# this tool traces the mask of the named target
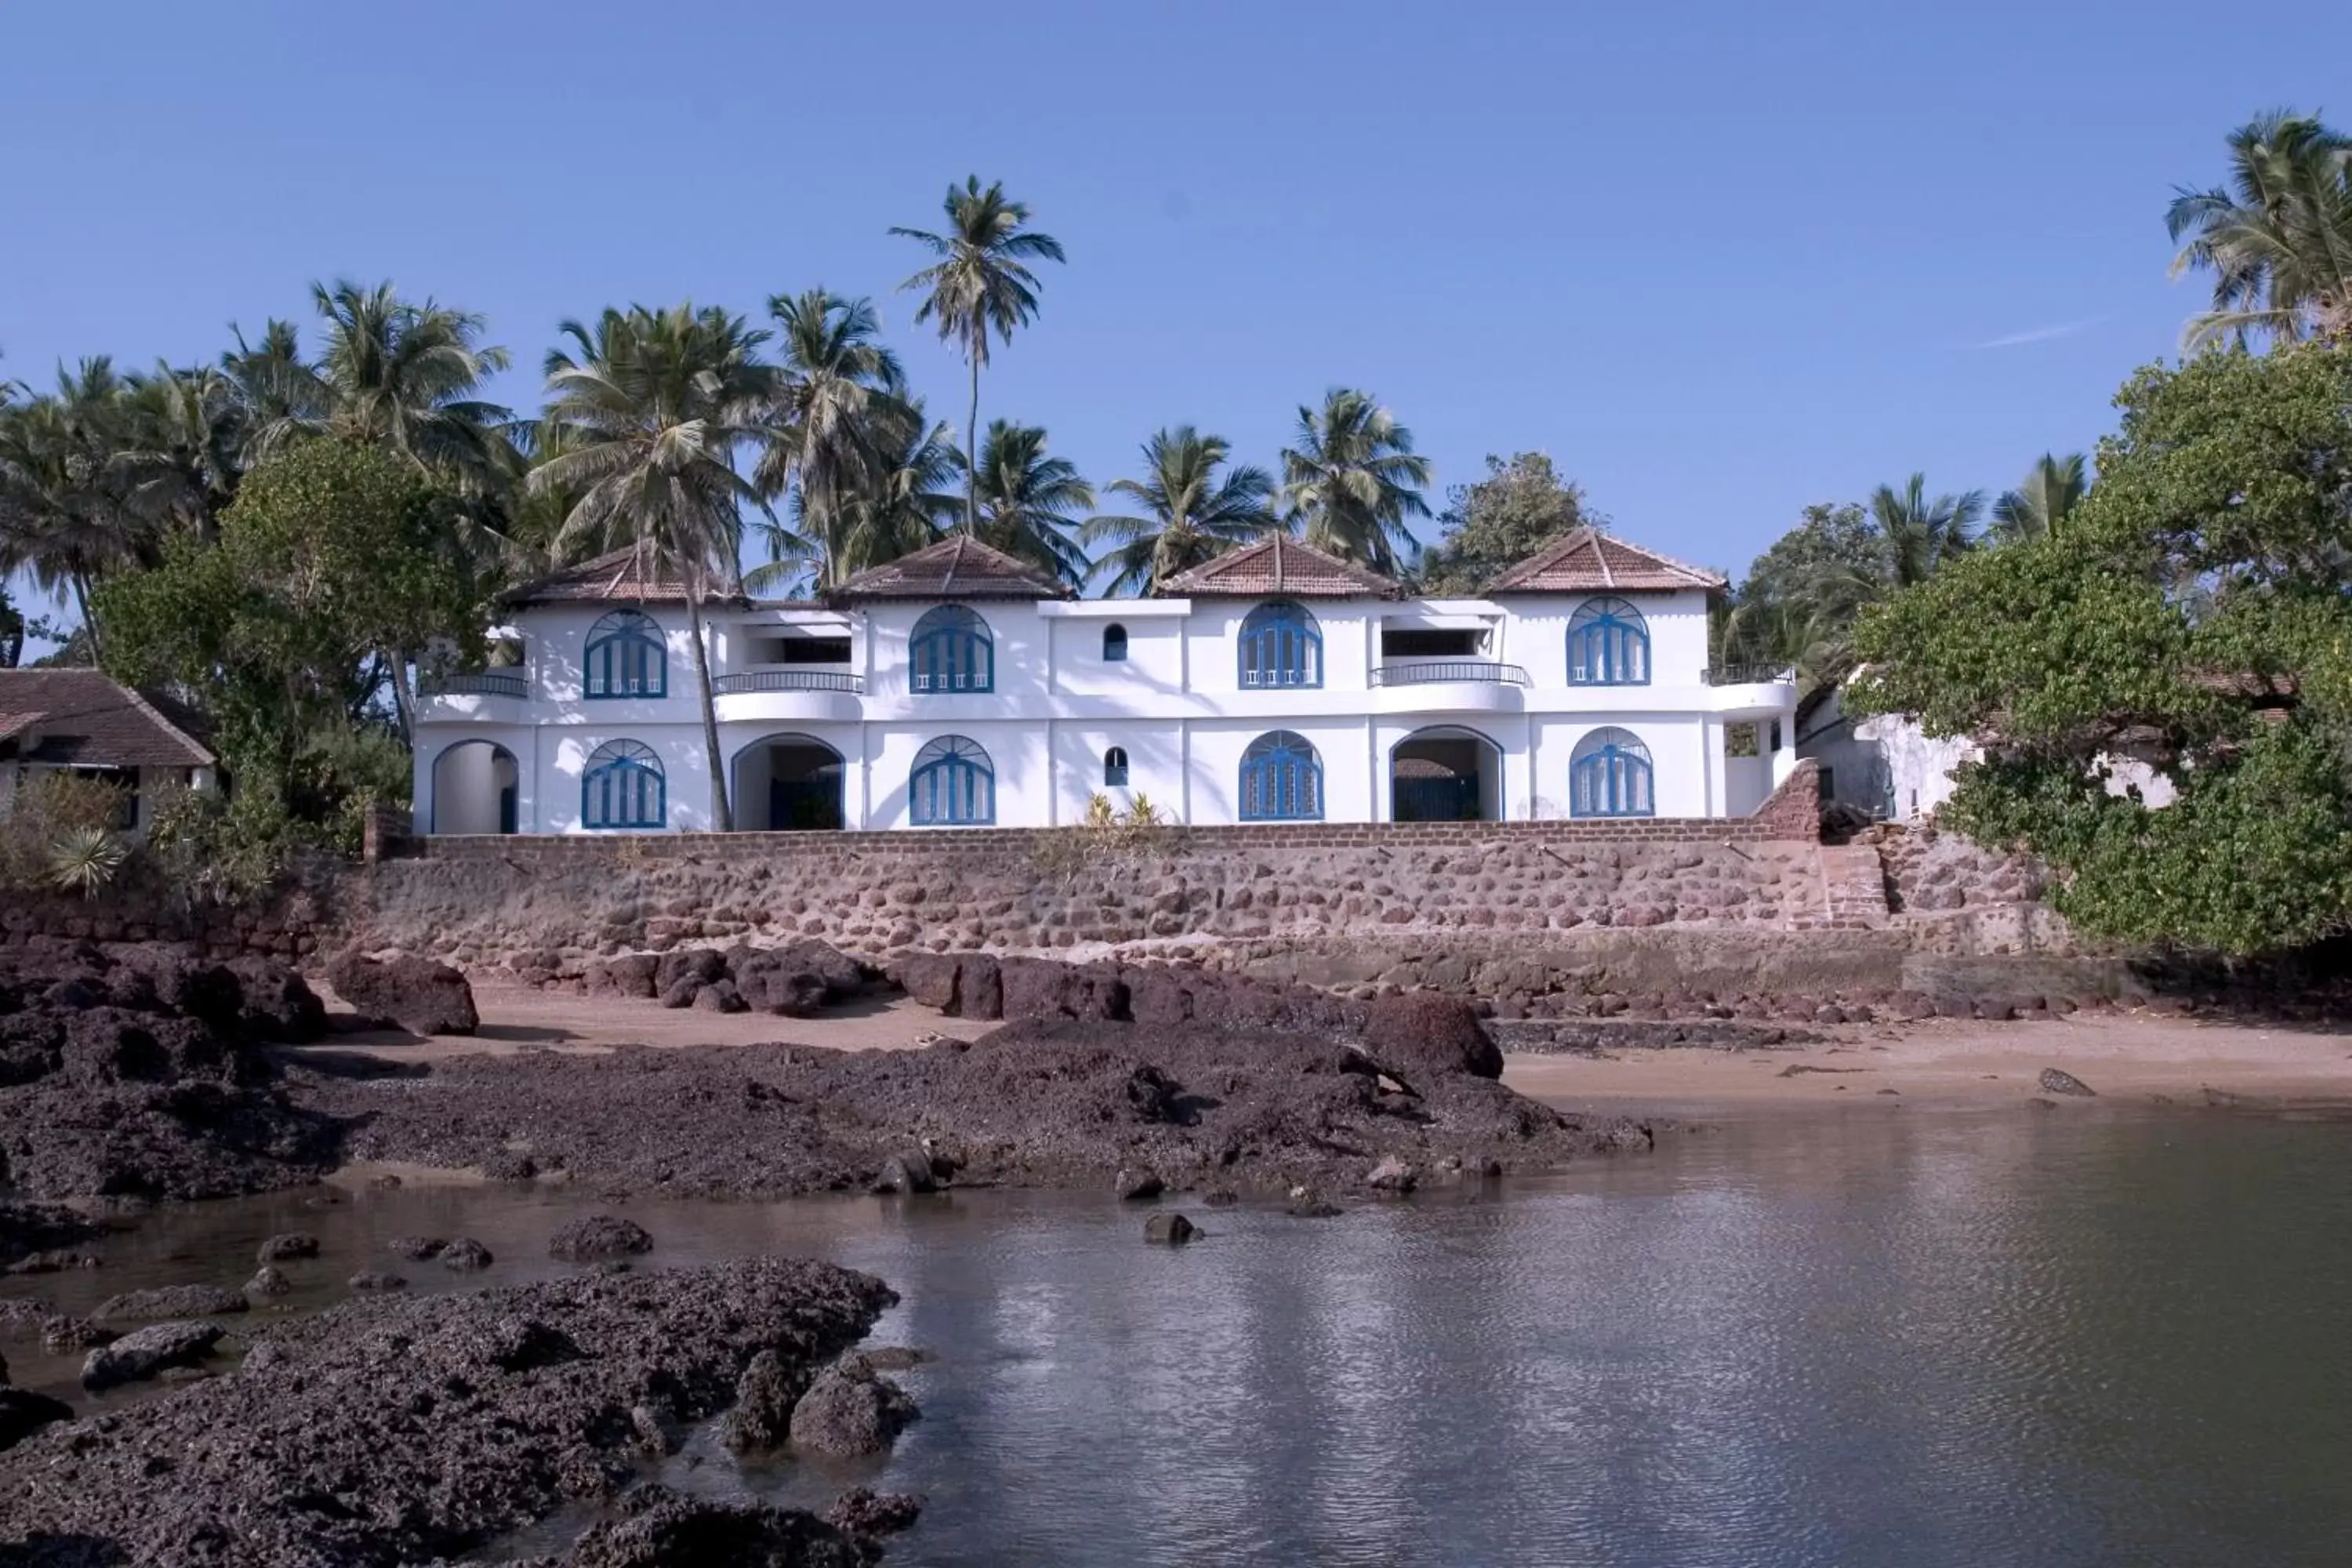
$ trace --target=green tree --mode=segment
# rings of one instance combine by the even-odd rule
[[[1275,484],[1266,470],[1247,464],[1232,469],[1220,479],[1216,470],[1229,459],[1230,445],[1223,437],[1201,434],[1190,425],[1159,431],[1143,445],[1144,478],[1113,480],[1108,490],[1140,503],[1140,513],[1098,515],[1087,520],[1081,536],[1086,544],[1114,546],[1103,563],[1113,569],[1108,590],[1113,594],[1156,593],[1170,580],[1275,527],[1271,503]]]
[[[1507,459],[1489,454],[1486,477],[1471,485],[1453,487],[1438,520],[1440,538],[1423,558],[1420,574],[1424,592],[1437,595],[1477,595],[1496,575],[1580,527],[1606,527],[1606,521],[1589,509],[1581,486],[1559,478],[1549,455],[1524,451]]]
[[[1368,392],[1335,387],[1320,410],[1300,406],[1293,447],[1283,448],[1282,503],[1288,520],[1301,526],[1309,543],[1391,574],[1412,543],[1406,519],[1429,515],[1421,491],[1432,481],[1429,460],[1414,454],[1412,434]]]
[[[1990,533],[2006,542],[2043,536],[2060,529],[2091,488],[2084,454],[2070,454],[2063,458],[2046,453],[2032,466],[2020,488],[2005,492],[1992,506]]]
[[[1040,281],[1028,264],[1040,260],[1065,261],[1063,247],[1053,237],[1025,227],[1032,215],[1026,205],[1005,197],[1001,181],[982,189],[974,174],[960,187],[950,183],[943,205],[948,228],[942,233],[895,226],[888,232],[920,242],[939,259],[902,282],[900,289],[923,292],[915,321],[935,321],[941,340],[956,343],[970,365],[971,393],[964,451],[967,465],[966,528],[976,532],[979,526],[977,430],[981,371],[989,361],[992,333],[1000,344],[1034,319]]]
[[[128,387],[103,357],[86,360],[74,371],[60,370],[56,392],[0,406],[0,576],[22,569],[52,598],[69,595],[94,644],[100,639],[91,601],[95,585],[115,573],[152,565],[161,556],[164,536],[152,511],[142,505],[134,465],[124,459],[131,446]]]
[[[534,489],[568,489],[579,496],[563,527],[562,539],[649,547],[676,572],[685,591],[716,827],[726,832],[732,825],[717,728],[701,605],[715,593],[736,593],[744,505],[767,510],[757,490],[737,469],[738,449],[756,438],[777,395],[776,374],[756,354],[768,335],[722,310],[682,305],[664,310],[607,309],[593,329],[572,320],[559,330],[572,346],[551,351],[546,360],[548,399],[544,418],[556,453],[530,473]]]
[[[20,662],[26,629],[26,618],[11,601],[5,583],[0,583],[0,668],[16,668]]]
[[[999,419],[991,424],[980,453],[978,537],[984,542],[1039,567],[1074,587],[1083,584],[1093,564],[1070,534],[1079,525],[1076,514],[1096,505],[1095,490],[1068,460],[1047,455],[1044,427],[1021,426]]]
[[[2340,928],[2352,909],[2352,605],[2342,590],[2352,552],[2352,353],[2305,346],[2258,357],[2235,350],[2141,372],[2121,392],[2122,426],[2098,450],[2099,481],[2059,531],[1965,558],[1863,615],[1854,637],[1872,671],[1853,690],[1858,707],[1915,714],[1931,733],[1978,738],[1986,760],[1962,769],[1948,818],[1984,841],[2022,844],[2059,870],[2056,906],[2087,932],[2242,954],[2303,943]],[[2160,810],[2109,789],[2109,758],[2137,755],[2171,785],[2177,798]]]
[[[786,528],[771,517],[759,520],[770,560],[746,575],[746,587],[761,594],[835,588],[853,575],[933,543],[962,510],[964,498],[953,492],[964,468],[947,422],[931,422],[919,398],[877,408],[866,434],[872,468],[843,494],[838,507],[822,519],[809,517],[797,489],[793,498],[799,529]]]
[[[506,434],[511,412],[478,395],[488,377],[511,363],[507,350],[481,342],[487,322],[478,314],[402,300],[388,282],[367,289],[346,279],[313,286],[313,300],[325,324],[325,344],[315,374],[325,396],[327,428],[337,435],[379,443],[466,495],[502,495],[520,473],[520,460]]]
[[[883,487],[892,448],[913,416],[905,400],[906,380],[897,357],[878,341],[879,321],[869,300],[849,300],[819,289],[769,300],[780,343],[779,389],[754,479],[766,497],[787,500],[798,530],[763,523],[772,562],[799,563],[816,554],[826,559],[820,576],[837,582],[851,553],[852,513]]]
[[[1951,561],[1973,549],[1985,508],[1985,497],[1980,490],[1927,498],[1924,474],[1914,473],[1900,490],[1882,484],[1868,502],[1872,521],[1885,543],[1889,588],[1908,587],[1929,579]]]
[[[1778,664],[1795,668],[1807,688],[1840,681],[1853,667],[1850,629],[1861,607],[1886,592],[1893,574],[1890,550],[1870,514],[1858,505],[1821,503],[1805,507],[1800,522],[1759,556],[1741,583],[1717,612],[1716,657],[1723,663]]]
[[[2202,191],[2181,188],[2168,211],[2168,228],[2174,241],[2185,241],[2172,266],[2173,277],[2196,269],[2212,274],[2211,309],[2191,319],[2184,336],[2191,347],[2228,339],[2243,342],[2253,333],[2289,342],[2316,334],[2352,342],[2352,141],[2311,118],[2274,111],[2253,120],[2229,136],[2230,171],[2227,186]]]

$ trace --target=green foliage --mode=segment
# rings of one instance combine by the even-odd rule
[[[1037,837],[1032,850],[1032,862],[1039,875],[1066,879],[1108,859],[1117,863],[1133,862],[1165,850],[1172,821],[1141,792],[1135,793],[1127,810],[1121,812],[1107,794],[1097,791],[1090,794],[1084,816],[1076,825]]]
[[[2092,932],[2246,953],[2303,942],[2336,928],[2351,910],[2352,605],[2344,590],[2352,552],[2352,353],[2306,346],[2260,358],[2231,351],[2141,372],[2121,391],[2122,427],[2100,447],[2099,481],[2058,532],[1969,557],[1863,614],[1853,638],[1871,672],[1851,690],[1853,709],[1915,714],[1931,733],[1980,738],[1989,761],[1963,771],[1948,816],[1968,832],[2033,849],[2066,875],[2059,906]],[[2177,804],[2158,810],[2109,793],[2107,773],[2119,756],[2141,758],[2178,791]]]
[[[26,893],[55,886],[56,846],[89,832],[110,832],[121,818],[126,802],[125,791],[107,780],[71,771],[45,769],[29,772],[19,781],[7,816],[0,818],[0,889]]]
[[[1232,451],[1226,439],[1187,425],[1160,430],[1143,445],[1144,479],[1118,479],[1107,487],[1111,493],[1138,502],[1140,512],[1102,514],[1087,519],[1081,534],[1085,543],[1112,545],[1103,563],[1112,571],[1107,591],[1113,594],[1156,592],[1166,583],[1274,527],[1272,478],[1263,469],[1248,464],[1217,474]]]
[[[1420,575],[1423,591],[1433,595],[1463,596],[1478,595],[1496,574],[1580,527],[1607,527],[1606,520],[1588,508],[1581,486],[1559,478],[1548,454],[1524,451],[1507,459],[1488,455],[1486,477],[1471,485],[1452,487],[1438,520],[1440,539],[1423,558]]]
[[[50,847],[49,879],[54,886],[89,900],[96,898],[113,883],[129,856],[129,846],[115,833],[102,826],[85,826],[69,829],[56,839]]]
[[[317,825],[298,821],[277,795],[245,790],[226,796],[217,791],[174,789],[161,794],[151,812],[145,849],[169,889],[190,902],[226,904],[269,889],[304,855],[337,847],[331,834]]]
[[[1074,587],[1084,583],[1093,565],[1071,536],[1078,511],[1094,507],[1095,490],[1068,460],[1046,455],[1045,428],[992,420],[981,447],[978,490],[979,518],[977,535],[982,542],[1030,563]]]
[[[1432,480],[1432,465],[1415,453],[1412,434],[1368,391],[1333,387],[1321,408],[1298,407],[1294,446],[1282,449],[1283,482],[1281,496],[1286,521],[1301,529],[1308,543],[1384,573],[1394,573],[1412,542],[1407,519],[1429,515],[1422,491]]]
[[[16,668],[20,660],[27,628],[24,616],[13,604],[4,583],[0,583],[0,668]]]
[[[2211,309],[2190,321],[2185,337],[2191,346],[2263,335],[2288,343],[2312,335],[2352,343],[2352,140],[2309,117],[2271,112],[2231,133],[2229,185],[2206,191],[2181,190],[2167,215],[2171,237],[2185,242],[2173,265],[2173,276],[2197,269],[2212,275]]]

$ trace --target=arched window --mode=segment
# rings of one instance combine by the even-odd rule
[[[645,614],[632,610],[620,610],[604,615],[591,628],[583,659],[585,695],[590,699],[662,698],[667,692],[667,648],[660,626]]]
[[[1261,605],[1251,612],[1243,624],[1239,661],[1240,684],[1244,688],[1318,688],[1323,685],[1321,634],[1312,616],[1301,605],[1286,600]]]
[[[1102,659],[1106,662],[1125,662],[1129,656],[1129,635],[1123,625],[1112,624],[1105,628],[1102,637]]]
[[[910,643],[911,689],[918,693],[984,693],[992,691],[993,661],[992,635],[986,622],[971,609],[959,605],[940,605],[929,611],[915,624]]]
[[[1594,730],[1575,746],[1571,760],[1570,814],[1572,817],[1644,817],[1655,815],[1652,762],[1646,747],[1632,732],[1614,727]]]
[[[1129,783],[1129,764],[1128,753],[1123,747],[1112,746],[1104,754],[1104,784],[1106,787],[1125,787]]]
[[[1288,731],[1274,731],[1256,739],[1245,751],[1241,769],[1240,817],[1245,821],[1321,820],[1324,811],[1321,767],[1315,748],[1300,735]]]
[[[966,737],[951,735],[932,739],[919,752],[909,780],[911,818],[917,826],[988,825],[994,821],[993,768],[984,750]]]
[[[666,826],[666,780],[661,763],[649,747],[633,741],[620,740],[605,742],[591,755],[583,773],[582,819],[585,827],[601,830],[659,829]]]
[[[1572,616],[1567,637],[1570,684],[1619,685],[1647,685],[1651,677],[1650,645],[1645,620],[1633,605],[1618,597],[1588,600]]]

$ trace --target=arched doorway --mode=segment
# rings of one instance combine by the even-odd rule
[[[1391,761],[1391,802],[1392,821],[1493,821],[1501,819],[1502,767],[1499,748],[1475,731],[1448,726],[1421,730],[1393,747]]]
[[[512,835],[519,831],[519,766],[512,753],[501,745],[484,740],[467,740],[446,748],[434,760],[427,833],[435,835]]]
[[[739,752],[734,767],[734,812],[737,827],[746,830],[833,831],[845,826],[845,768],[842,754],[830,744],[807,734],[787,733],[759,741]]]

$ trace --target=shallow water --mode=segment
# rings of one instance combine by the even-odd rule
[[[2036,1115],[1788,1117],[1669,1140],[1655,1155],[1597,1163],[1570,1175],[1305,1222],[1259,1211],[1193,1212],[1214,1234],[1182,1251],[1145,1247],[1139,1210],[1091,1195],[1003,1194],[759,1205],[609,1205],[656,1233],[655,1265],[770,1249],[806,1251],[880,1274],[905,1297],[876,1334],[939,1358],[904,1376],[926,1414],[888,1460],[861,1468],[785,1463],[747,1468],[699,1441],[663,1478],[686,1487],[817,1504],[854,1480],[927,1494],[926,1521],[890,1547],[891,1563],[1853,1564],[2322,1563],[2352,1556],[2352,1126],[2067,1109]],[[498,1251],[497,1283],[555,1273],[544,1240],[589,1194],[404,1189],[318,1211],[293,1194],[163,1215],[110,1244],[106,1270],[6,1284],[75,1308],[135,1284],[245,1279],[259,1237],[282,1227],[319,1233],[329,1257],[288,1268],[318,1301],[363,1260],[438,1289],[471,1282],[363,1255],[400,1232],[472,1233]],[[6,1345],[22,1382],[70,1375]]]

